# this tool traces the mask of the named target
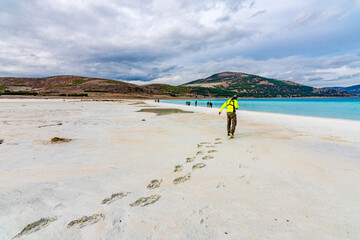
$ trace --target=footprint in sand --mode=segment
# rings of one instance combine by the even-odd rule
[[[223,142],[216,142],[213,144],[223,144]]]
[[[240,163],[239,166],[239,168],[248,168],[248,165],[244,164],[245,163]]]
[[[73,139],[66,138],[54,137],[50,140],[50,143],[64,143],[69,142]]]
[[[193,170],[205,167],[206,165],[203,163],[199,163],[192,166],[192,168]]]
[[[205,147],[209,148],[215,148],[217,146],[209,145]]]
[[[199,151],[196,153],[196,157],[198,155],[202,155],[203,153],[203,151]]]
[[[209,154],[212,153],[219,152],[216,150],[209,150],[208,152]]]
[[[127,193],[121,192],[119,193],[115,193],[110,196],[112,197],[106,198],[104,199],[101,204],[108,204],[112,202],[122,198],[128,195],[131,192],[125,192]]]
[[[223,139],[220,138],[216,138],[215,141],[219,141]]]
[[[210,217],[213,210],[213,208],[209,206],[205,206],[207,207],[200,209],[197,211],[193,211],[192,216],[200,219],[199,222],[201,224],[207,223],[206,222],[209,218]]]
[[[67,226],[67,228],[76,227],[76,228],[80,228],[96,223],[100,220],[105,218],[105,215],[103,214],[94,214],[90,216],[84,216],[78,219],[71,221]]]
[[[186,174],[185,176],[179,177],[173,180],[173,183],[176,184],[182,183],[190,179],[191,175],[190,173]]]
[[[209,155],[205,156],[202,158],[204,160],[213,159],[213,156]]]
[[[197,144],[197,148],[200,148],[204,146],[201,144]]]
[[[200,143],[201,145],[212,144],[210,142],[202,142]]]
[[[244,183],[249,184],[250,183],[250,179],[253,177],[250,175],[251,176],[241,175],[239,178],[240,181]]]
[[[160,187],[160,185],[162,181],[160,178],[160,180],[156,179],[154,180],[150,181],[152,182],[146,187],[149,189],[154,189]]]
[[[189,163],[195,161],[193,160],[195,159],[190,157],[186,159],[186,163]]]
[[[140,198],[133,203],[130,204],[131,207],[137,206],[141,206],[142,207],[146,206],[150,204],[152,204],[159,200],[161,196],[159,195],[152,195],[148,197],[144,197]]]
[[[220,181],[222,182],[219,182],[216,188],[224,188],[226,185],[225,181]]]
[[[58,219],[55,217],[51,217],[53,218],[41,218],[41,219],[37,221],[27,225],[28,226],[25,226],[23,230],[14,237],[12,238],[18,238],[31,233],[39,230],[43,228],[51,222],[52,222]]]
[[[178,172],[182,171],[183,167],[182,165],[176,165],[174,171],[174,172]]]

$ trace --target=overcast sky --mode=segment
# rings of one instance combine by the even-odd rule
[[[243,72],[283,80],[290,80],[307,85],[318,87],[331,86],[347,86],[360,84],[360,0],[294,0],[290,1],[278,0],[176,0],[0,0],[0,76],[29,77],[39,77],[57,75],[77,75],[122,80],[140,84],[160,82],[175,85],[210,76],[215,73],[226,71]]]

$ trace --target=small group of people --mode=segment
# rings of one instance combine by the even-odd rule
[[[212,107],[213,103],[211,102],[207,102],[207,107],[213,108]]]
[[[186,101],[186,105],[190,106],[191,104],[191,102],[190,101]],[[195,108],[197,105],[197,101],[195,101],[194,104]]]
[[[186,101],[186,105],[190,106],[191,104],[191,102],[190,101]],[[196,102],[195,100],[194,105],[197,106],[197,101]]]
[[[161,101],[158,99],[154,99],[156,100],[154,101],[159,103]]]

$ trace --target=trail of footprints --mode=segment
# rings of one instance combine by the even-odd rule
[[[214,144],[212,144],[209,142],[202,142],[196,145],[199,150],[194,157],[189,157],[186,159],[186,163],[191,163],[200,157],[203,161],[215,158],[210,154],[217,152],[216,147],[216,145],[223,143],[221,138],[216,138]],[[67,228],[82,228],[96,223],[101,220],[105,219],[105,214],[99,213],[88,216],[84,216],[78,219],[72,221],[68,223]],[[39,230],[45,227],[50,223],[58,219],[55,217],[48,218],[43,218],[24,227],[22,231],[12,238],[18,238],[31,233]],[[152,204],[159,200],[161,196],[157,194],[154,194],[147,197],[142,197],[138,199],[135,202],[128,204],[132,207],[139,206],[144,207],[150,204]],[[104,205],[109,204],[115,201],[123,198],[127,196],[131,192],[121,192],[113,194],[109,197],[102,200],[101,204]],[[189,180],[191,177],[191,173],[188,173],[183,176],[178,177],[173,180],[173,184],[177,185]],[[154,179],[146,186],[150,190],[159,188],[162,182],[162,179]],[[206,167],[206,164],[203,162],[194,164],[191,168],[193,170],[200,169]],[[180,172],[184,169],[183,165],[176,165],[173,171],[175,173]],[[208,154],[204,156],[204,154]]]

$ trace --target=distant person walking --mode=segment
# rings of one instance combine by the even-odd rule
[[[208,103],[210,104],[210,108],[212,108],[212,104],[213,106],[212,102]]]
[[[227,100],[222,106],[219,111],[219,116],[225,107],[227,107],[227,131],[229,138],[234,138],[234,134],[237,122],[236,112],[236,108],[237,110],[239,108],[237,100],[237,95],[234,95],[231,99]]]
[[[197,106],[197,101],[195,101],[195,106]]]

